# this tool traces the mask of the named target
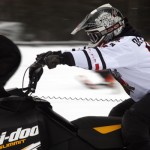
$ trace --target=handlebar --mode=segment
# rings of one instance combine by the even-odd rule
[[[25,94],[28,94],[26,95],[30,94],[35,93],[36,88],[37,84],[43,73],[43,69],[44,65],[41,64],[37,61],[35,61],[31,66],[30,64],[29,71],[29,83],[27,88],[25,88],[26,90]]]
[[[45,64],[44,59],[46,56],[53,54],[53,53],[52,51],[48,51],[48,52],[40,54],[41,55],[37,55],[36,61],[31,65],[30,64],[29,71],[29,83],[27,88],[25,89],[27,89],[25,93],[28,95],[30,93],[32,94],[33,92],[34,94],[36,89],[37,83],[41,77],[43,73],[43,68]]]

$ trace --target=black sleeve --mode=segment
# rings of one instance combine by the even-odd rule
[[[66,64],[70,66],[75,66],[75,62],[73,56],[70,52],[65,52],[62,54],[61,55],[62,60],[61,58],[61,64]]]

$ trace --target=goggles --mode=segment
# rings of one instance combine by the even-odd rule
[[[94,44],[98,42],[102,37],[112,32],[122,26],[123,26],[123,24],[122,20],[112,26],[101,31],[99,31],[99,27],[97,30],[96,28],[96,31],[92,30],[94,31],[90,30],[92,31],[88,30],[85,30],[85,31],[90,39],[90,41]]]

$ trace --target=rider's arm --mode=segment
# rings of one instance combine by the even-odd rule
[[[52,54],[45,57],[44,58],[44,62],[48,67],[49,69],[54,68],[59,64],[65,64],[70,66],[74,66],[90,70],[97,70],[95,71],[106,69],[110,69],[124,67],[128,67],[135,66],[138,64],[138,60],[139,50],[138,46],[131,41],[132,37],[131,39],[125,39],[129,41],[129,42],[124,41],[109,43],[104,47],[100,48],[100,47],[95,48],[91,48],[81,49],[76,51],[60,52],[59,54],[56,52],[52,52]]]

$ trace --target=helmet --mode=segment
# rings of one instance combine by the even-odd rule
[[[73,30],[71,34],[75,34],[79,31],[83,29],[85,30],[90,39],[89,47],[101,46],[102,45],[108,42],[114,38],[114,37],[119,35],[122,31],[125,26],[124,19],[124,18],[120,11],[113,7],[109,4],[105,4],[101,6],[94,10],[86,16],[84,20]]]

